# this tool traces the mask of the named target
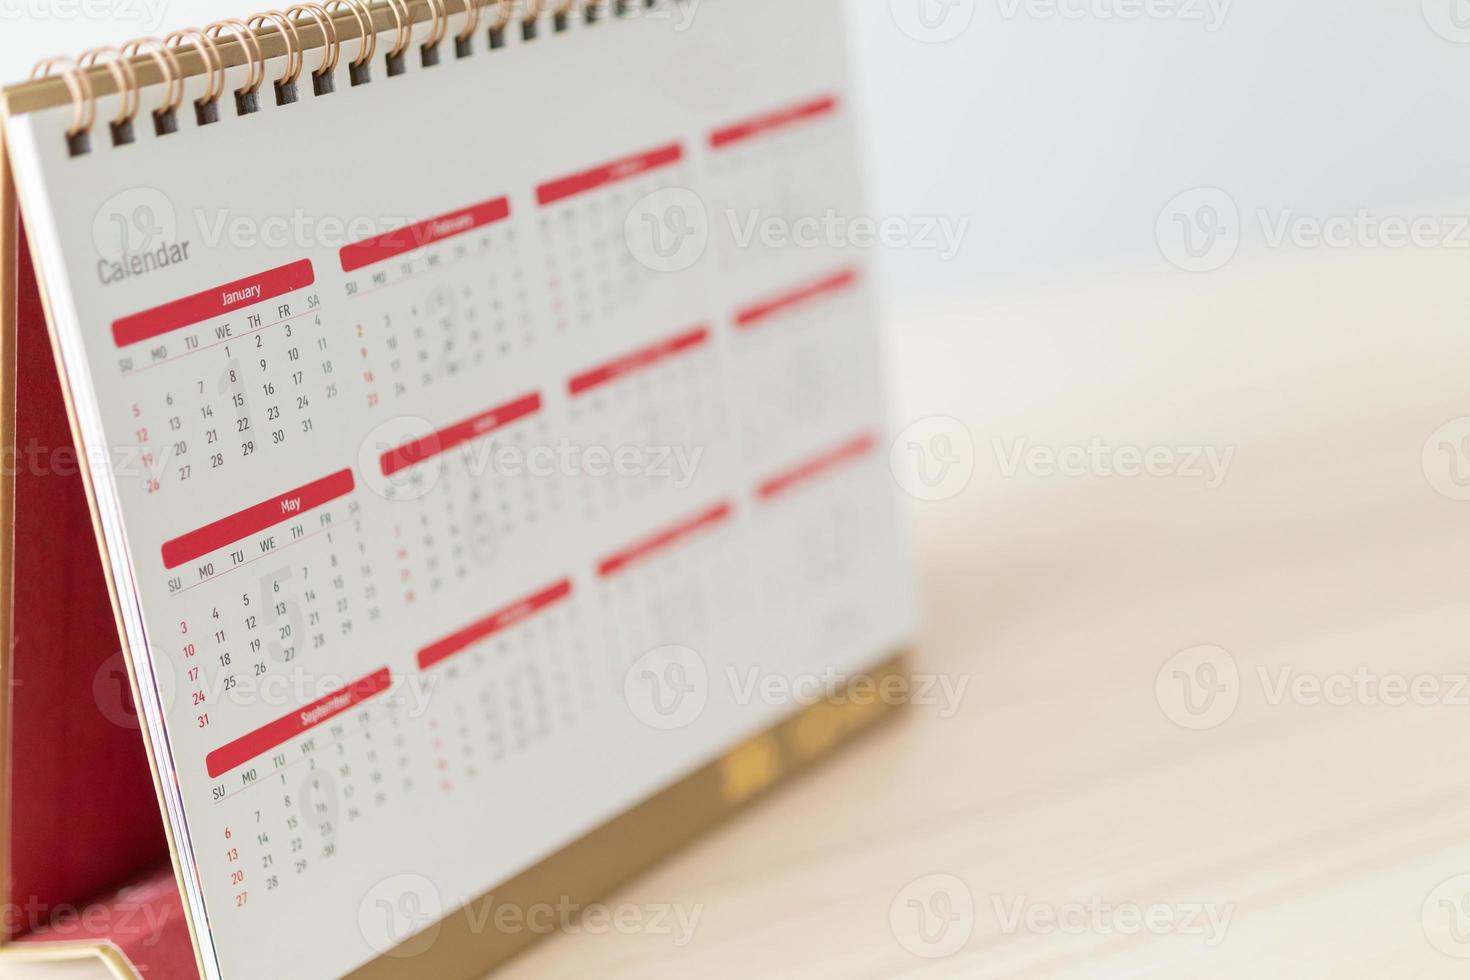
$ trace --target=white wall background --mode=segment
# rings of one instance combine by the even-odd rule
[[[975,220],[962,258],[952,269],[921,253],[896,253],[891,266],[897,297],[908,303],[931,304],[1135,270],[1166,268],[1154,239],[1155,219],[1173,194],[1205,184],[1228,190],[1245,214],[1261,208],[1327,217],[1365,208],[1409,216],[1470,203],[1470,2],[1448,0],[1224,0],[1224,21],[1213,32],[1197,19],[1108,19],[1106,13],[1145,6],[1143,0],[1060,0],[1062,10],[1085,12],[1074,20],[1054,13],[1057,3],[1004,0],[868,0],[853,4],[871,119],[871,157],[878,211],[885,213],[967,214]],[[960,38],[945,44],[921,44],[904,35],[895,19],[923,3],[936,11],[947,1],[958,18],[971,8],[975,19]],[[1158,0],[1157,9],[1209,15],[1206,2]],[[1247,223],[1245,249],[1258,244]]]
[[[849,0],[863,93],[875,216],[941,216],[972,221],[960,255],[947,263],[923,249],[892,250],[886,258],[892,299],[906,312],[1004,299],[1036,288],[1138,271],[1169,271],[1154,240],[1154,220],[1173,194],[1202,185],[1225,188],[1247,215],[1257,207],[1330,217],[1366,208],[1406,215],[1470,205],[1470,0]],[[0,0],[0,78],[21,78],[39,57],[247,13],[248,0]],[[920,12],[954,39],[931,44],[916,38]],[[1245,250],[1258,245],[1246,221]]]

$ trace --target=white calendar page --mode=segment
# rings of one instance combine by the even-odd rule
[[[200,127],[186,108],[176,132],[114,147],[100,124],[87,154],[68,155],[68,108],[9,119],[13,164],[84,439],[155,746],[210,975],[324,977],[348,972],[790,713],[797,705],[750,698],[731,678],[861,672],[910,637],[910,602],[889,471],[870,280],[861,251],[740,242],[730,219],[863,214],[838,0],[706,0],[552,33],[489,51],[483,29],[463,59],[445,42],[439,64],[388,76],[380,53],[368,84],[348,85],[349,41],[331,93],[301,99],[238,117],[227,94],[218,122]]]

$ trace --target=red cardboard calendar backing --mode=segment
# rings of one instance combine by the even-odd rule
[[[4,940],[22,955],[90,954],[97,943],[151,976],[195,976],[195,957],[169,855],[169,846],[132,697],[100,555],[36,280],[8,187],[0,199],[3,286],[5,459],[5,607],[8,641],[3,673],[10,696],[5,703],[4,808]]]

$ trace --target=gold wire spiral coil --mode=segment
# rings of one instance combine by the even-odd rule
[[[374,24],[372,10],[364,0],[329,0],[324,9],[330,14],[339,7],[345,7],[356,19],[359,31],[359,43],[357,57],[350,64],[355,68],[361,68],[370,64],[376,50],[378,32],[372,28]]]
[[[75,61],[62,57],[53,57],[42,61],[32,69],[31,79],[47,77],[52,71],[60,69],[65,83],[71,93],[73,101],[73,121],[67,132],[68,137],[75,137],[88,131],[95,119],[95,102],[90,81]]]
[[[236,92],[237,97],[252,95],[258,92],[265,79],[266,73],[265,59],[256,32],[242,21],[235,19],[225,19],[210,25],[205,30],[205,35],[214,40],[227,31],[233,34],[249,58],[248,72],[246,82]]]
[[[179,63],[171,50],[160,39],[146,37],[127,42],[121,49],[125,58],[134,58],[143,52],[153,59],[163,77],[164,101],[153,112],[155,118],[169,115],[176,111],[185,98],[185,79]]]
[[[343,60],[345,43],[357,42],[349,62],[354,86],[371,80],[369,70],[382,34],[392,34],[386,44],[390,75],[403,72],[402,57],[413,43],[417,23],[427,23],[420,42],[426,68],[436,63],[435,48],[450,35],[455,15],[464,15],[452,34],[459,58],[470,54],[475,33],[488,24],[491,49],[503,46],[505,28],[519,18],[524,40],[535,38],[542,18],[553,15],[557,31],[567,28],[569,18],[580,10],[589,24],[611,11],[619,15],[646,0],[420,0],[313,0],[255,14],[247,19],[222,19],[202,29],[188,28],[172,32],[164,38],[139,38],[117,48],[101,47],[88,50],[75,61],[54,57],[36,64],[31,79],[57,78],[65,87],[74,111],[66,134],[86,152],[87,142],[76,138],[90,130],[98,118],[97,94],[118,96],[118,109],[109,121],[115,143],[131,142],[131,126],[143,112],[145,91],[159,86],[159,104],[149,107],[160,135],[175,131],[173,116],[189,96],[189,78],[204,75],[203,92],[195,99],[201,124],[218,119],[214,106],[230,86],[229,71],[244,66],[244,80],[234,91],[239,113],[253,112],[259,105],[253,98],[267,82],[270,60],[284,56],[285,66],[275,83],[280,104],[296,100],[291,88],[306,70],[305,30],[311,50],[321,46],[321,60],[311,71],[317,95],[332,91],[331,78]],[[61,105],[60,86],[50,82],[44,106]]]
[[[198,29],[189,28],[173,32],[164,38],[165,47],[180,47],[186,42],[193,45],[206,67],[208,78],[205,94],[196,101],[199,106],[209,106],[215,103],[226,87],[225,67],[213,39]]]
[[[322,36],[324,49],[321,64],[312,74],[317,80],[333,74],[339,62],[341,44],[331,17],[323,7],[313,2],[304,2],[287,8],[285,13],[288,19],[299,19],[303,14],[312,19]]]
[[[412,13],[405,0],[385,0],[386,4],[390,11],[395,23],[396,37],[394,45],[387,53],[388,59],[395,59],[402,55],[409,45],[411,40],[413,25]]]

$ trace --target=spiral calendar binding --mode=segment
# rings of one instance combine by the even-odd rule
[[[12,114],[70,103],[74,114],[65,136],[72,156],[91,153],[101,98],[117,96],[118,108],[106,126],[114,147],[134,143],[146,96],[157,91],[159,102],[147,110],[156,137],[178,132],[189,79],[206,77],[204,92],[193,100],[195,125],[207,126],[223,118],[220,105],[229,87],[229,70],[245,66],[246,78],[231,92],[236,116],[259,112],[267,80],[278,106],[298,102],[309,55],[321,54],[309,73],[313,97],[333,94],[345,45],[354,47],[346,72],[352,87],[373,82],[380,34],[392,38],[382,58],[383,78],[404,74],[418,24],[427,23],[427,32],[416,42],[423,69],[441,64],[446,41],[451,41],[455,60],[505,47],[512,22],[519,20],[519,39],[522,43],[569,30],[579,14],[585,25],[687,0],[331,0],[307,3],[173,32],[164,38],[138,38],[119,47],[96,47],[75,58],[45,58],[33,68],[30,84],[5,93]],[[285,66],[276,78],[268,80],[268,62],[284,58]],[[451,39],[452,18],[462,19]]]

